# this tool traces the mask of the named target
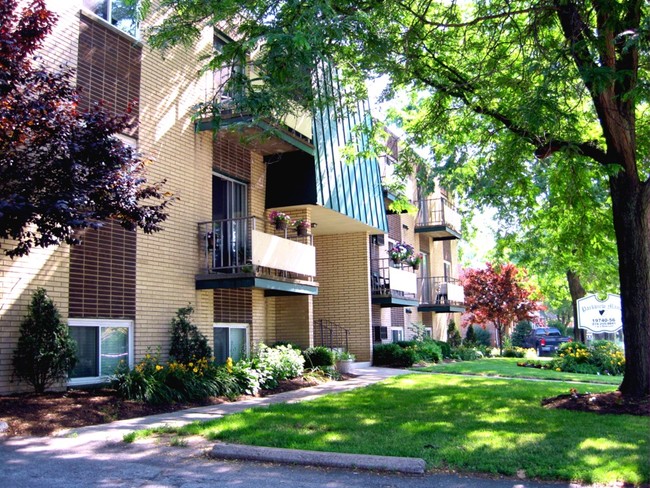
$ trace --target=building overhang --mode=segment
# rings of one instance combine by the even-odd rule
[[[292,295],[318,295],[318,283],[311,281],[284,278],[273,276],[266,276],[253,273],[237,273],[233,274],[221,273],[205,274],[195,276],[196,290],[217,289],[238,289],[242,288],[259,289],[267,291],[267,296]]]
[[[380,305],[381,308],[408,307],[418,307],[418,300],[414,298],[399,297],[395,296],[385,295],[373,295],[371,298],[372,304]]]
[[[448,226],[443,224],[441,225],[416,225],[415,230],[416,233],[423,234],[430,237],[434,240],[438,241],[459,239],[461,238],[461,234],[455,230]]]
[[[220,121],[210,118],[206,118],[196,121],[196,131],[218,131],[224,137],[235,141],[264,156],[301,150],[310,155],[314,156],[314,148],[311,139],[288,127],[262,120],[255,120],[251,115],[222,115]]]
[[[444,304],[418,304],[418,311],[421,312],[447,313],[464,313],[465,309],[464,305]]]

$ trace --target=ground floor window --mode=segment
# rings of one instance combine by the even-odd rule
[[[403,333],[402,329],[393,329],[392,332],[392,342],[398,342],[403,340]]]
[[[121,361],[132,367],[132,336],[133,324],[130,320],[76,319],[69,319],[69,325],[70,335],[76,343],[78,360],[77,364],[69,376],[71,384],[80,384],[100,381],[114,373]]]
[[[233,361],[237,361],[248,356],[248,324],[218,323],[214,325],[213,333],[214,341],[214,354],[216,363],[225,363],[228,357],[231,357]]]

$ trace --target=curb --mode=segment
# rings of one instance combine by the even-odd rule
[[[410,474],[423,474],[425,470],[425,461],[420,458],[399,457],[355,454],[349,454],[264,447],[218,443],[209,451],[208,456],[215,459],[242,460],[325,467],[387,471]]]

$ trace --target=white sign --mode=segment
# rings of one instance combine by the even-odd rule
[[[578,318],[578,327],[596,333],[614,333],[618,331],[622,328],[622,317],[620,295],[608,294],[607,299],[603,301],[599,300],[595,294],[592,294],[577,300]]]

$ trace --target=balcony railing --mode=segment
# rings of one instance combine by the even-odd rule
[[[315,259],[315,252],[312,235],[299,236],[291,235],[294,231],[277,231],[265,220],[253,216],[199,223],[199,238],[204,260],[204,268],[206,273],[224,274],[243,273],[313,281],[316,274]]]
[[[444,198],[440,198],[423,200],[418,203],[419,210],[417,216],[416,227],[425,227],[442,226],[450,229],[460,234],[461,229],[461,218],[455,207]]]
[[[378,295],[405,298],[416,300],[417,291],[417,280],[416,275],[411,267],[404,264],[393,264],[391,260],[387,258],[371,259],[371,285],[372,295]]]
[[[448,277],[430,277],[428,278],[418,278],[418,285],[420,301],[421,305],[453,306],[460,307],[464,306],[464,291],[459,279]]]

